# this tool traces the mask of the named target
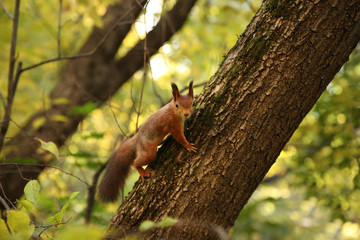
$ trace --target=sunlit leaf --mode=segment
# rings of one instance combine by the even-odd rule
[[[31,212],[33,207],[32,203],[29,201],[25,199],[24,200],[20,200],[18,201],[19,207],[20,210],[22,207],[26,209],[28,211],[26,212]]]
[[[168,216],[167,217],[166,216],[163,220],[156,225],[159,227],[169,227],[175,225],[178,221],[178,219],[172,218]]]
[[[104,134],[105,133],[101,133],[91,132],[93,133],[89,133],[91,134],[83,137],[85,139],[93,138],[98,139],[99,139],[103,138]]]
[[[45,221],[50,222],[57,224],[57,223],[61,223],[63,219],[64,214],[63,211],[59,211],[61,212],[56,213],[54,216],[50,217]]]
[[[146,231],[151,229],[155,227],[156,226],[155,222],[154,222],[150,220],[146,220],[144,221],[140,224],[139,229],[141,231]]]
[[[88,102],[87,104],[80,106],[76,106],[72,108],[71,114],[76,115],[80,114],[85,115],[91,112],[99,106],[93,102]]]
[[[7,239],[7,237],[10,237],[10,234],[7,228],[6,224],[4,220],[0,218],[0,239]]]
[[[9,210],[8,212],[7,210],[7,222],[9,227],[11,231],[18,235],[22,237],[22,239],[27,239],[31,236],[34,229],[34,228],[35,227],[30,225],[30,220],[29,216],[25,212],[13,210]]]
[[[30,180],[26,185],[24,189],[24,193],[27,200],[31,202],[33,205],[37,200],[40,189],[40,185],[37,180]]]
[[[51,142],[52,141],[46,142],[38,138],[34,138],[37,140],[41,143],[41,149],[45,150],[51,153],[59,160],[59,151],[55,143]]]

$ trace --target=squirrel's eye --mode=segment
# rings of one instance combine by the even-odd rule
[[[193,102],[192,106],[195,106],[195,103]]]
[[[176,106],[176,108],[180,107],[177,105],[179,104],[174,105]]]

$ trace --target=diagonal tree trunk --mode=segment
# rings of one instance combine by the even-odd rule
[[[104,18],[105,24],[103,28],[95,28],[78,54],[87,53],[97,47],[104,35],[108,34],[105,40],[91,56],[69,60],[59,82],[50,94],[52,100],[63,98],[68,100],[68,104],[58,104],[54,102],[48,110],[41,112],[35,113],[17,135],[8,142],[6,147],[11,150],[5,154],[5,159],[17,162],[21,159],[33,159],[41,163],[45,162],[45,157],[37,152],[39,144],[34,138],[39,138],[45,141],[53,141],[59,146],[63,145],[66,139],[75,132],[79,123],[84,119],[86,115],[75,115],[70,113],[74,106],[80,106],[93,101],[99,106],[112,96],[133,74],[144,65],[144,41],[142,40],[122,58],[116,60],[115,56],[124,38],[130,30],[131,25],[142,10],[142,8],[147,1],[143,0],[123,0],[118,3],[110,6]],[[170,11],[165,14],[154,28],[147,36],[147,61],[174,34],[182,27],[196,1],[197,0],[188,0],[186,1],[178,1]],[[6,195],[12,202],[20,197],[26,182],[19,173],[21,171],[24,177],[30,179],[36,178],[44,167],[36,165],[23,165],[19,166],[9,165],[2,165],[0,171],[0,182],[4,188]],[[46,121],[42,126],[35,129],[33,123],[37,120],[45,117]],[[63,122],[54,120],[59,115],[67,117],[67,121]]]
[[[168,140],[159,151],[158,158],[152,166],[154,173],[150,179],[144,182],[139,181],[112,219],[107,231],[109,236],[122,236],[127,233],[137,231],[140,223],[146,220],[160,221],[168,216],[181,220],[173,227],[154,229],[144,233],[145,239],[211,239],[219,237],[219,228],[229,230],[240,212],[277,158],[284,146],[330,82],[346,61],[360,39],[360,0],[344,1],[320,1],[300,0],[296,1],[278,0],[265,0],[254,18],[220,65],[218,70],[209,82],[196,102],[197,110],[187,125],[187,137],[198,149],[197,153],[189,153],[172,140]]]

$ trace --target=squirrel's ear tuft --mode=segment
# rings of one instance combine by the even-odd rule
[[[175,83],[171,83],[172,90],[172,94],[174,99],[175,100],[180,97],[180,95],[177,85]]]
[[[193,92],[193,82],[192,80],[189,84],[189,88],[188,95],[193,98],[194,97]]]

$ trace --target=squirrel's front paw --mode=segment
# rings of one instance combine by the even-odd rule
[[[190,143],[186,148],[188,151],[192,152],[196,152],[197,150],[198,149],[194,147],[195,144],[194,143]]]
[[[152,170],[149,168],[144,169],[142,172],[139,172],[143,181],[145,181],[145,178],[149,178],[151,175]]]

